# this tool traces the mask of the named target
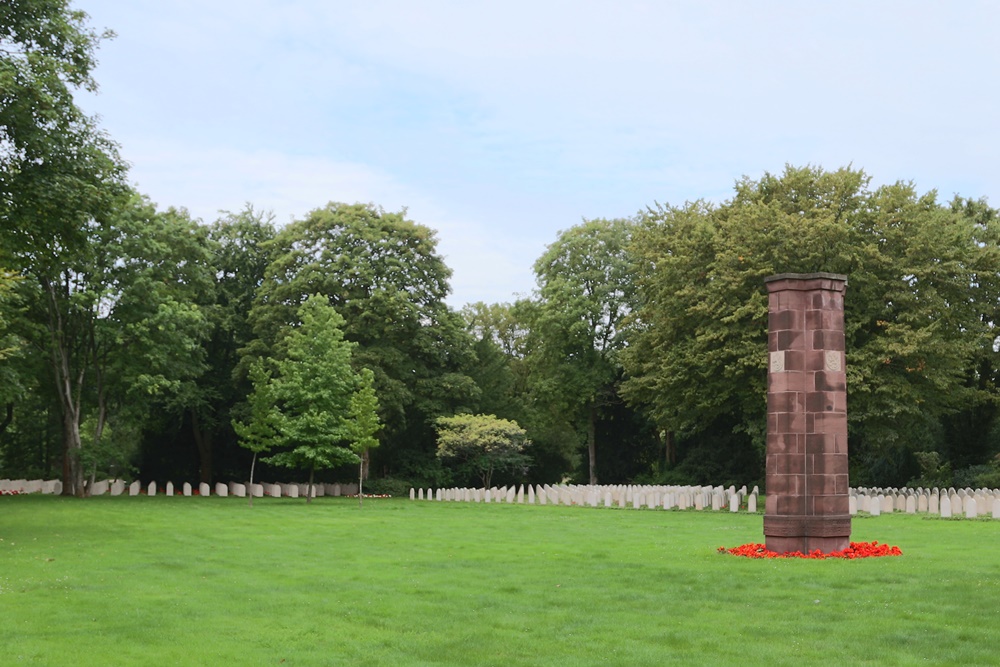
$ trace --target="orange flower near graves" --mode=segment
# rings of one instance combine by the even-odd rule
[[[850,559],[893,556],[901,556],[903,551],[897,546],[891,546],[874,542],[852,542],[846,549],[825,554],[818,549],[808,553],[803,553],[799,551],[780,553],[768,550],[764,544],[758,543],[745,544],[737,547],[729,548],[722,546],[717,549],[719,553],[756,559],[799,558],[824,560],[833,558]]]

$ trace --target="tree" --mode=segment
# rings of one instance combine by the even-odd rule
[[[18,272],[25,280],[21,289],[29,292],[40,318],[34,321],[46,332],[43,348],[51,359],[51,371],[63,424],[65,452],[64,494],[83,494],[82,471],[79,464],[82,373],[80,359],[87,356],[72,339],[78,314],[94,304],[79,303],[93,293],[81,296],[70,290],[93,264],[94,249],[90,244],[95,231],[106,226],[128,191],[124,182],[125,168],[114,145],[74,103],[72,94],[78,89],[97,90],[91,74],[97,44],[111,33],[100,34],[86,27],[86,13],[69,10],[67,2],[58,0],[16,0],[0,5],[0,254],[0,265]]]
[[[20,353],[23,345],[23,340],[8,331],[9,322],[13,317],[15,310],[13,303],[13,291],[18,277],[12,272],[0,269],[0,388],[0,403],[4,408],[5,415],[0,421],[0,435],[4,432],[13,420],[14,401],[15,397],[19,392],[20,378],[9,362],[10,358]]]
[[[263,449],[269,430],[274,432],[274,445],[284,449],[266,459],[272,464],[309,471],[307,503],[312,501],[315,470],[359,462],[359,457],[351,451],[352,437],[358,432],[351,426],[351,405],[358,381],[351,366],[351,354],[355,345],[345,340],[342,331],[343,319],[327,302],[326,298],[317,294],[308,298],[298,310],[301,325],[289,327],[276,346],[282,355],[274,362],[275,372],[268,382],[258,371],[250,404],[261,406],[243,432],[252,437],[243,439],[246,447]],[[266,410],[266,392],[273,396],[273,410]]]
[[[633,405],[644,407],[662,429],[694,443],[711,428],[743,434],[743,443],[763,452],[765,431],[767,294],[762,279],[776,273],[829,271],[849,276],[845,313],[852,459],[868,468],[892,455],[890,450],[924,438],[943,415],[990,398],[990,391],[967,381],[978,360],[993,344],[999,268],[995,218],[970,215],[960,206],[941,206],[932,192],[919,196],[911,184],[897,183],[872,189],[864,172],[845,168],[830,173],[814,167],[787,167],[783,174],[739,181],[734,198],[718,206],[696,201],[680,207],[657,206],[648,210],[634,244],[640,297],[636,328],[623,357],[629,376],[622,389]],[[735,460],[736,449],[721,454]]]
[[[69,9],[66,0],[12,0],[0,6],[0,221],[0,248],[16,261],[29,255],[38,273],[45,273],[74,256],[84,242],[83,227],[94,218],[100,218],[116,205],[118,195],[125,190],[125,166],[118,156],[115,144],[76,106],[72,93],[81,88],[93,92],[98,88],[91,72],[96,65],[95,54],[99,42],[114,35],[109,31],[99,33],[86,26],[87,14]],[[0,258],[1,266],[9,258]]]
[[[437,456],[445,460],[456,460],[462,462],[479,475],[484,488],[489,488],[493,473],[500,471],[526,471],[531,459],[523,453],[525,448],[531,444],[526,438],[526,432],[515,422],[498,418],[493,415],[481,415],[461,414],[449,417],[439,417],[436,421],[438,433]]]
[[[239,439],[239,444],[253,453],[250,471],[249,483],[251,488],[248,497],[248,506],[253,507],[253,496],[254,472],[258,455],[269,450],[278,442],[280,414],[277,410],[270,377],[262,360],[257,360],[250,370],[250,378],[252,385],[252,390],[248,398],[248,414],[245,422],[232,418],[232,426]]]
[[[382,475],[409,465],[426,468],[433,460],[433,418],[470,406],[479,391],[465,370],[472,361],[471,341],[459,316],[450,310],[444,300],[449,288],[450,271],[436,251],[434,232],[405,218],[403,213],[389,213],[370,205],[330,204],[286,226],[268,246],[273,256],[249,317],[257,337],[244,349],[245,366],[254,358],[271,356],[283,328],[295,320],[295,312],[305,294],[322,294],[344,319],[344,338],[358,345],[353,357],[355,368],[370,368],[373,373],[384,430],[376,456],[381,462]]]
[[[358,489],[359,507],[363,505],[363,483],[366,476],[365,466],[368,459],[368,452],[379,445],[376,435],[382,426],[378,417],[378,401],[374,386],[374,375],[370,369],[364,368],[357,376],[357,388],[351,398],[349,409],[348,439],[351,449],[359,458],[359,485]]]
[[[210,483],[213,477],[217,453],[235,445],[236,434],[231,429],[231,425],[246,408],[244,401],[251,390],[252,375],[238,368],[240,361],[239,351],[253,339],[253,331],[248,319],[257,289],[263,281],[270,258],[265,246],[276,234],[272,214],[256,210],[249,204],[237,213],[225,212],[208,227],[208,240],[214,277],[210,306],[206,308],[212,331],[203,345],[207,369],[188,389],[183,400],[174,406],[190,424],[190,430],[198,455],[198,471],[201,482]]]
[[[30,256],[21,256],[23,279],[16,288],[26,308],[15,323],[19,334],[31,345],[37,358],[48,362],[40,383],[52,386],[63,427],[64,466],[64,493],[83,496],[85,471],[82,464],[84,439],[102,449],[102,434],[110,418],[119,420],[118,433],[139,432],[153,400],[168,400],[179,393],[185,383],[203,371],[199,342],[206,332],[204,315],[195,298],[210,286],[203,232],[180,211],[157,212],[152,204],[136,195],[119,203],[119,207],[102,222],[92,221],[83,227],[78,250],[63,263],[46,268],[30,263]],[[83,439],[80,434],[81,424],[89,418],[95,432]],[[100,457],[90,457],[90,475],[94,476]]]
[[[576,416],[578,423],[584,423],[590,484],[597,484],[596,432],[601,407],[613,401],[622,372],[618,355],[624,344],[624,324],[633,307],[634,295],[629,244],[635,225],[631,220],[590,220],[563,232],[534,265],[539,287],[539,302],[532,332],[534,340],[529,358],[539,382],[543,383],[540,394],[558,403],[559,409]]]

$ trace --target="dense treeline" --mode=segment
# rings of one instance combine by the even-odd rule
[[[471,484],[482,475],[484,458],[439,456],[439,428],[455,415],[495,415],[519,434],[517,455],[490,473],[494,482],[534,481],[741,483],[762,481],[765,417],[767,301],[763,278],[774,273],[828,271],[849,275],[846,318],[852,480],[856,483],[1000,485],[997,407],[998,340],[994,327],[1000,302],[1000,223],[987,202],[957,197],[946,203],[903,182],[874,188],[861,170],[803,167],[738,182],[730,200],[651,206],[630,219],[590,219],[560,233],[534,265],[538,286],[532,297],[505,304],[470,303],[458,312],[447,304],[450,275],[431,228],[373,205],[329,203],[282,228],[252,206],[205,224],[176,209],[161,210],[129,187],[115,144],[73,104],[72,91],[95,86],[90,74],[100,36],[60,1],[17,0],[0,10],[0,477],[62,477],[66,493],[83,495],[89,478],[108,476],[204,481],[256,478],[301,475],[347,480],[361,474],[371,490],[397,492],[411,485]]]

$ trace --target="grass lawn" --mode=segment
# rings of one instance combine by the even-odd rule
[[[902,515],[855,519],[852,540],[894,543],[903,549],[903,557],[850,561],[752,560],[717,554],[716,547],[762,541],[762,517],[724,513],[370,500],[359,511],[356,500],[317,498],[310,507],[296,499],[257,499],[252,510],[236,498],[101,497],[85,500],[37,496],[0,497],[0,665],[503,665],[866,665],[1000,665],[1000,520],[938,520]]]

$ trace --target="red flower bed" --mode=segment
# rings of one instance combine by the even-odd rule
[[[747,544],[733,548],[719,547],[717,552],[738,556],[761,559],[782,558],[796,558],[819,559],[837,558],[850,559],[890,556],[902,556],[902,551],[896,546],[891,546],[874,542],[851,542],[848,548],[826,554],[818,549],[807,554],[799,551],[782,553],[769,551],[764,544],[756,543]]]

